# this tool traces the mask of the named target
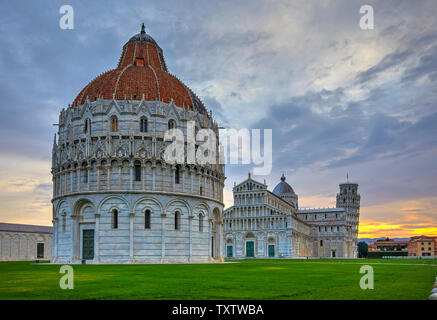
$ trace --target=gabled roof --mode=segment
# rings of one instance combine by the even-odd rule
[[[31,225],[21,224],[1,223],[0,224],[0,231],[7,231],[24,232],[28,232],[49,233],[53,233],[53,227],[47,226]]]

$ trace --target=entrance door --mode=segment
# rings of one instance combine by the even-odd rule
[[[336,257],[336,251],[332,251],[332,257]]]
[[[254,241],[246,241],[246,256],[249,257],[254,257]]]
[[[82,246],[82,259],[88,260],[92,260],[94,257],[94,230],[83,230],[82,239],[83,239]]]
[[[268,245],[268,256],[270,257],[274,257],[275,255],[275,246],[273,245]]]
[[[228,245],[227,248],[227,257],[232,257],[233,255],[233,247],[232,245]]]

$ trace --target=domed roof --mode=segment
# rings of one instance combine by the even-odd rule
[[[144,99],[151,101],[155,101],[160,100],[168,104],[172,99],[177,106],[207,114],[206,108],[198,97],[178,79],[168,72],[162,50],[151,36],[145,33],[143,25],[140,33],[133,36],[129,40],[123,47],[122,53],[118,63],[117,68],[110,70],[100,75],[93,80],[78,94],[73,103],[73,106],[81,105],[88,99],[93,102],[99,98],[104,99],[112,99],[121,100],[125,99],[140,100]]]
[[[282,173],[281,182],[277,184],[275,188],[273,189],[273,193],[279,196],[284,195],[291,194],[295,194],[295,193],[292,187],[286,182],[285,183],[286,178],[285,177]]]

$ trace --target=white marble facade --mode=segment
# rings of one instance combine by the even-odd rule
[[[50,260],[52,252],[52,227],[31,225],[4,223],[0,223],[0,261]]]
[[[210,115],[177,107],[173,102],[166,104],[159,101],[133,101],[99,100],[63,110],[60,116],[58,140],[54,142],[52,171],[53,177],[53,263],[78,263],[85,259],[87,263],[151,263],[206,262],[221,261],[223,256],[222,224],[224,172],[224,165],[168,164],[163,160],[163,150],[170,142],[163,142],[164,133],[171,125],[185,132],[188,120],[195,121],[196,129],[209,128],[217,131],[218,127]],[[84,230],[92,230],[94,242],[92,258],[83,256]],[[147,129],[141,127],[141,122],[147,118]],[[117,118],[117,127],[113,128],[113,118]],[[151,219],[146,223],[146,210]],[[113,225],[117,214],[117,226]]]
[[[337,196],[337,207],[325,209],[310,209],[302,210],[298,208],[298,197],[282,176],[281,181],[275,188],[273,192],[269,191],[266,184],[253,180],[249,175],[248,179],[233,187],[234,205],[224,211],[224,237],[225,257],[230,258],[287,258],[320,257],[352,258],[357,257],[357,243],[360,197],[358,193],[358,184],[348,182],[340,185],[340,192]]]

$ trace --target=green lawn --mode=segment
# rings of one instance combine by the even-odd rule
[[[0,262],[0,299],[427,299],[437,276],[437,266],[429,265],[434,260],[327,260],[246,260],[235,263],[215,264],[155,265],[74,265],[74,290],[60,290],[59,281],[62,275],[59,271],[60,265],[37,265],[26,262]],[[359,271],[362,264],[371,264],[374,269],[374,290],[362,290],[359,286],[359,280],[363,275]]]

